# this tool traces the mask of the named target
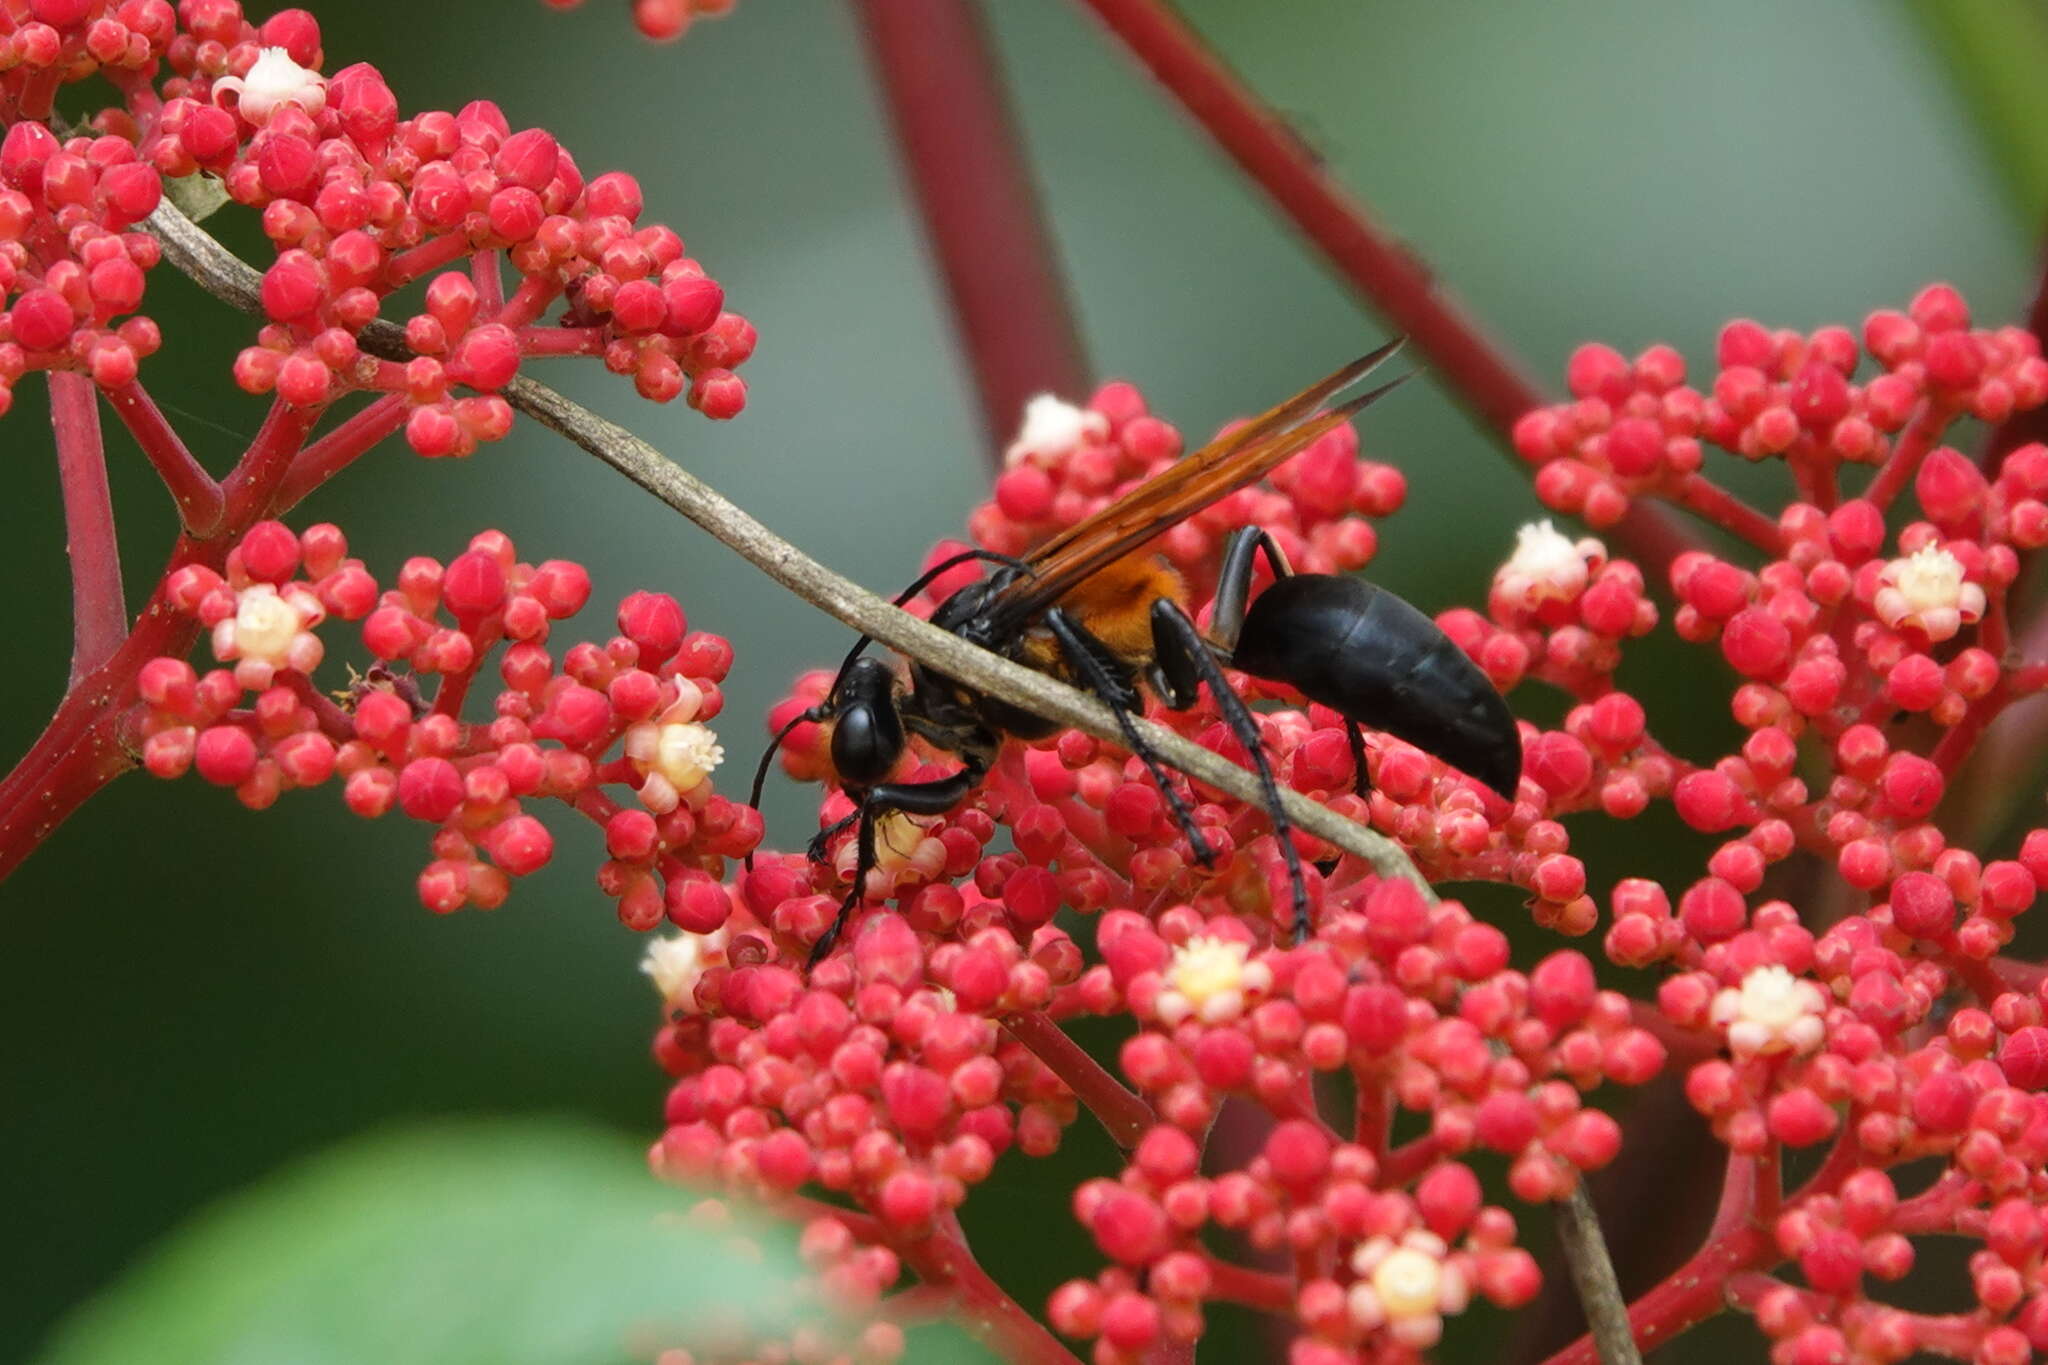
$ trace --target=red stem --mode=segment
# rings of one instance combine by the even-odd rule
[[[1010,1016],[1004,1023],[1010,1033],[1073,1090],[1121,1149],[1130,1152],[1158,1120],[1144,1099],[1124,1087],[1045,1014],[1037,1011]]]
[[[1002,78],[978,9],[966,0],[859,0],[856,6],[869,59],[886,104],[931,249],[935,253],[973,374],[992,455],[1009,438],[1030,396],[1051,389],[1079,399],[1089,387],[1089,370],[1051,240],[1033,190],[1033,179],[1006,103]]]
[[[408,413],[404,394],[387,394],[378,398],[308,445],[294,459],[274,498],[275,504],[280,510],[294,505],[403,425]]]
[[[1925,401],[1865,491],[1864,496],[1883,510],[1913,477],[1919,466],[1956,414],[1953,408],[1930,399]]]
[[[473,248],[465,233],[455,232],[428,241],[391,259],[385,268],[384,282],[387,288],[395,289],[468,254]]]
[[[220,484],[205,471],[138,381],[133,380],[104,394],[108,402],[159,475],[173,499],[185,531],[196,536],[207,536],[219,525],[226,504]]]
[[[50,405],[71,565],[74,624],[70,680],[73,685],[111,658],[128,632],[128,621],[95,387],[89,376],[69,371],[49,372]]]
[[[962,1324],[982,1339],[1001,1342],[1007,1360],[1017,1365],[1080,1365],[1079,1361],[1040,1323],[989,1277],[970,1252],[956,1218],[948,1214],[938,1230],[925,1239],[890,1242],[904,1262],[927,1282],[950,1284],[958,1291]]]
[[[276,401],[261,430],[223,486],[225,509],[220,527],[211,539],[179,538],[156,591],[131,630],[97,666],[74,682],[46,729],[0,784],[0,881],[100,787],[136,762],[134,737],[123,732],[122,715],[135,700],[137,674],[148,660],[161,655],[184,656],[199,632],[191,617],[172,611],[162,598],[161,583],[176,569],[194,563],[219,570],[239,533],[266,511],[319,409],[301,409]],[[52,408],[62,466],[67,440],[76,450],[80,404],[59,379],[75,379],[91,388],[85,377],[52,374]],[[74,529],[73,546],[83,542]],[[71,500],[67,476],[67,516]]]
[[[293,462],[320,413],[320,409],[297,407],[276,399],[257,434],[225,482],[226,507],[225,522],[238,532],[270,512]]]
[[[1432,369],[1503,439],[1522,415],[1546,400],[1503,350],[1434,285],[1429,270],[1324,171],[1306,143],[1219,60],[1169,6],[1157,0],[1083,0],[1098,16],[1360,295],[1384,312],[1430,362]]]
[[[1629,1310],[1629,1321],[1639,1347],[1648,1351],[1719,1312],[1724,1307],[1724,1287],[1729,1274],[1751,1267],[1774,1250],[1771,1240],[1760,1228],[1744,1227],[1713,1240],[1653,1289],[1635,1299]],[[1597,1351],[1589,1335],[1549,1357],[1543,1365],[1600,1365]]]
[[[548,275],[525,276],[494,321],[516,329],[532,323],[544,313],[548,306],[561,291],[561,285]]]
[[[1271,1272],[1253,1270],[1219,1258],[1212,1253],[1203,1252],[1211,1276],[1211,1296],[1275,1315],[1294,1312],[1296,1298],[1294,1282],[1288,1277]]]
[[[604,354],[607,345],[603,329],[596,327],[569,327],[525,326],[517,329],[515,335],[522,357],[600,356]]]
[[[1406,334],[1443,384],[1494,431],[1503,450],[1512,454],[1511,430],[1518,418],[1548,401],[1506,351],[1436,285],[1430,268],[1327,174],[1308,143],[1221,62],[1163,0],[1083,0],[1212,139],[1294,224],[1353,291]],[[1653,577],[1662,577],[1672,559],[1699,543],[1668,514],[1640,500],[1612,531]]]
[[[1764,553],[1775,556],[1782,551],[1782,539],[1775,521],[1703,475],[1693,474],[1682,481],[1675,492],[1676,501],[1716,525],[1740,537]]]
[[[136,676],[143,664],[157,655],[185,655],[199,631],[191,617],[169,610],[158,591],[113,656],[71,688],[38,739],[0,784],[0,882],[92,794],[137,761],[120,725],[121,715],[135,699]],[[218,569],[226,558],[225,541],[204,544],[181,539],[165,572],[191,562]]]
[[[1354,1140],[1378,1158],[1385,1157],[1395,1108],[1390,1086],[1376,1074],[1358,1077],[1354,1114]]]
[[[503,278],[500,267],[501,253],[495,249],[476,252],[471,261],[471,276],[478,295],[478,311],[480,316],[488,318],[499,312],[504,304]]]

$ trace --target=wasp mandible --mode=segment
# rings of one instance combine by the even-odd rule
[[[1143,709],[1142,684],[1171,709],[1187,710],[1205,685],[1252,763],[1291,879],[1295,938],[1309,932],[1309,899],[1300,861],[1253,712],[1225,680],[1224,666],[1285,684],[1345,716],[1361,791],[1367,780],[1362,724],[1415,744],[1513,801],[1523,759],[1514,717],[1482,671],[1429,618],[1398,596],[1356,577],[1293,572],[1272,536],[1254,525],[1237,529],[1226,541],[1209,635],[1197,629],[1179,573],[1146,546],[1173,525],[1263,476],[1404,381],[1405,375],[1324,411],[1321,405],[1361,379],[1401,346],[1397,338],[1195,452],[1019,559],[975,549],[936,565],[895,599],[901,606],[946,571],[972,559],[991,563],[993,572],[951,594],[930,619],[969,642],[1088,690],[1113,712],[1127,746],[1148,770],[1198,862],[1213,862],[1213,851],[1132,718]],[[1044,739],[1060,727],[912,661],[906,683],[884,662],[866,655],[866,636],[848,654],[826,698],[783,726],[761,759],[750,800],[756,806],[773,755],[796,724],[828,723],[831,761],[856,810],[812,840],[811,857],[821,861],[828,839],[857,822],[857,856],[852,887],[809,957],[813,965],[831,951],[875,867],[875,823],[889,811],[937,816],[960,804],[991,771],[1005,738]],[[931,781],[889,782],[912,736],[960,759],[958,771]],[[1255,562],[1263,556],[1276,581],[1251,599]]]

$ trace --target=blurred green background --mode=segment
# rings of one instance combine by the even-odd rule
[[[199,1208],[298,1156],[379,1125],[429,1116],[571,1114],[651,1140],[666,1084],[646,1056],[656,1002],[634,968],[641,946],[591,884],[596,835],[554,816],[559,855],[495,914],[428,915],[412,897],[426,845],[420,825],[346,816],[333,789],[291,795],[260,816],[204,784],[127,778],[101,795],[0,890],[5,1119],[0,1138],[10,1271],[0,1278],[0,1359],[25,1357],[54,1321]],[[2024,182],[2002,179],[1992,149],[1931,33],[1907,8],[1864,0],[1645,6],[1614,0],[1521,4],[1184,0],[1195,24],[1548,385],[1577,341],[1672,342],[1704,366],[1722,320],[1745,315],[1801,329],[1900,305],[1930,279],[1955,282],[1988,321],[2017,317],[2032,284]],[[969,387],[898,175],[848,7],[753,0],[671,48],[639,42],[616,3],[559,15],[534,0],[356,1],[322,7],[328,69],[375,61],[411,111],[495,98],[515,126],[546,125],[590,173],[624,167],[761,332],[747,413],[726,427],[643,403],[595,365],[554,362],[536,373],[627,423],[828,564],[880,590],[900,584],[985,492],[988,466]],[[1157,410],[1197,436],[1294,388],[1385,335],[1076,7],[1045,0],[986,5],[1098,373],[1137,380]],[[523,422],[512,439],[463,463],[422,461],[392,444],[304,504],[294,521],[335,520],[380,577],[415,552],[446,558],[487,526],[510,532],[525,558],[579,558],[598,584],[593,608],[560,639],[602,637],[615,600],[637,587],[667,590],[739,651],[724,724],[727,791],[744,782],[764,712],[796,672],[842,650],[846,633],[586,457]],[[1439,393],[1419,384],[1372,413],[1365,444],[1409,474],[1410,507],[1386,526],[1375,576],[1429,608],[1482,599],[1490,568],[1535,507],[1520,473]],[[0,760],[26,748],[61,690],[69,648],[62,532],[44,414],[25,384],[8,432],[0,580],[16,582]],[[249,327],[160,269],[150,289],[168,344],[144,373],[189,440],[218,471],[254,429],[263,407],[227,382],[225,365]],[[1015,1158],[969,1204],[994,1270],[1027,1304],[1095,1258]],[[168,505],[137,458],[113,470],[131,597],[141,598],[170,540]],[[785,847],[807,831],[806,794],[782,784],[768,810]],[[1072,1160],[1102,1169],[1110,1149],[1084,1121]],[[1635,843],[1627,873],[1679,856]]]

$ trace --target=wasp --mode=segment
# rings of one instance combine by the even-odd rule
[[[949,569],[979,559],[992,571],[947,597],[929,619],[963,640],[1081,687],[1111,709],[1129,749],[1148,770],[1198,862],[1212,863],[1213,852],[1153,750],[1132,724],[1147,689],[1172,710],[1191,708],[1205,686],[1252,762],[1291,882],[1294,935],[1309,931],[1309,901],[1301,863],[1251,708],[1227,683],[1224,667],[1284,684],[1345,716],[1360,792],[1368,783],[1362,724],[1417,745],[1513,801],[1523,756],[1513,715],[1484,674],[1427,616],[1393,593],[1355,577],[1294,572],[1273,537],[1256,525],[1237,529],[1226,540],[1209,633],[1196,627],[1181,576],[1147,544],[1180,521],[1260,478],[1407,379],[1405,375],[1325,410],[1324,403],[1349,388],[1399,348],[1397,338],[1189,455],[1019,559],[974,549],[937,564],[895,599],[902,606]],[[828,723],[830,761],[856,809],[812,840],[810,857],[822,861],[829,839],[857,822],[857,857],[852,887],[809,957],[813,965],[829,954],[875,867],[876,821],[889,812],[942,815],[969,796],[991,770],[1007,737],[1032,742],[1056,733],[1059,726],[912,661],[905,679],[866,651],[864,635],[845,659],[826,697],[781,728],[757,768],[751,802],[757,805],[773,754],[798,723]],[[889,781],[913,737],[959,760],[959,770],[935,780]],[[1275,580],[1253,598],[1254,573],[1262,556]]]

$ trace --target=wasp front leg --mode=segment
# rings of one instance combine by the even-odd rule
[[[806,964],[813,968],[828,955],[839,938],[850,915],[865,897],[868,876],[876,868],[875,827],[882,816],[895,811],[916,815],[942,815],[960,804],[985,778],[989,765],[977,754],[967,754],[962,769],[946,777],[924,782],[878,784],[862,790],[856,812],[848,819],[858,821],[856,863],[851,886],[825,933],[815,942]],[[846,820],[833,828],[843,828]]]
[[[1155,656],[1155,679],[1168,706],[1185,711],[1197,701],[1200,686],[1206,684],[1226,722],[1251,759],[1261,788],[1262,800],[1287,867],[1292,892],[1293,932],[1296,942],[1306,939],[1311,925],[1306,879],[1281,800],[1279,787],[1264,749],[1253,712],[1228,684],[1212,648],[1179,604],[1165,597],[1153,603],[1150,614]],[[1250,557],[1246,554],[1242,569],[1248,576]]]
[[[1063,609],[1054,608],[1043,617],[1082,686],[1110,708],[1129,748],[1142,762],[1167,803],[1178,828],[1188,838],[1193,856],[1204,865],[1214,862],[1214,852],[1194,822],[1192,813],[1172,784],[1151,745],[1139,734],[1131,718],[1143,702],[1108,646],[1083,627]]]

